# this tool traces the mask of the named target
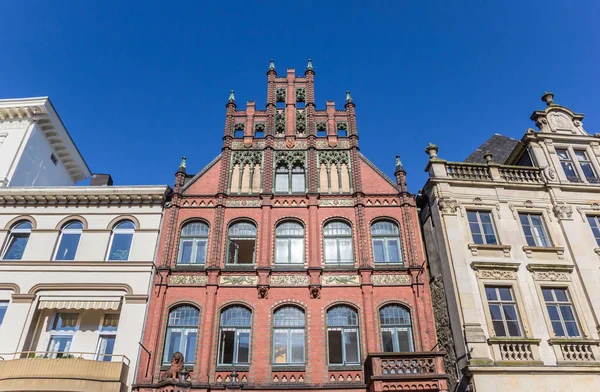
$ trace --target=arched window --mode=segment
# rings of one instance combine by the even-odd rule
[[[12,226],[8,236],[3,255],[3,260],[21,260],[30,236],[32,228],[32,223],[26,220],[21,220]]]
[[[327,313],[328,343],[329,364],[333,365],[360,364],[359,336],[358,321],[358,314],[353,308],[346,306],[337,306],[330,309]]]
[[[178,263],[181,264],[204,264],[206,259],[206,253],[208,237],[208,227],[205,223],[196,221],[185,224],[181,230]]]
[[[274,330],[273,335],[273,363],[277,365],[302,364],[305,362],[305,321],[304,312],[299,308],[292,306],[284,306],[275,311],[273,325]]]
[[[197,308],[190,306],[181,306],[172,310],[169,314],[163,359],[164,364],[170,363],[173,353],[178,352],[182,352],[184,359],[184,363],[192,365],[194,362],[199,321],[199,312]]]
[[[298,163],[291,167],[283,164],[277,166],[275,174],[275,193],[303,193],[306,191],[304,166]]]
[[[390,221],[379,221],[372,224],[371,229],[373,255],[375,263],[402,263],[402,259],[401,252],[398,226],[394,223]]]
[[[108,260],[129,260],[130,251],[135,230],[135,226],[133,222],[129,220],[124,220],[115,225],[112,231],[108,256]]]
[[[254,264],[254,259],[256,236],[256,227],[251,222],[239,222],[230,226],[228,233],[228,249],[227,264]]]
[[[60,235],[59,242],[54,259],[57,260],[74,260],[78,247],[83,228],[83,224],[79,221],[70,221],[62,227]]]
[[[275,262],[279,264],[299,264],[303,263],[304,247],[304,229],[302,225],[296,222],[288,221],[279,224],[276,229],[276,245]]]
[[[410,352],[414,351],[411,319],[409,310],[399,305],[389,305],[384,307],[380,311],[380,322],[382,345],[383,352]]]
[[[226,365],[249,364],[250,354],[250,343],[251,323],[252,313],[248,308],[240,306],[231,306],[221,312],[218,365]]]
[[[347,223],[340,221],[333,221],[325,225],[323,230],[324,244],[324,253],[325,263],[353,263],[352,229]]]

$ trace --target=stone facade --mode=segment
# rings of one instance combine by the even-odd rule
[[[454,346],[445,363],[457,391],[473,389],[479,392],[495,391],[572,391],[600,389],[600,356],[598,334],[600,310],[599,232],[596,225],[600,209],[597,202],[599,195],[600,152],[598,134],[589,135],[582,126],[583,116],[553,102],[553,94],[545,93],[546,109],[533,112],[531,117],[540,130],[529,129],[504,162],[494,162],[493,154],[486,154],[484,163],[448,162],[438,157],[438,146],[430,145],[426,150],[430,157],[427,167],[429,178],[418,200],[429,262],[436,320],[440,342],[447,351]],[[442,291],[446,294],[446,303],[440,300]]]
[[[355,106],[348,92],[344,111],[336,109],[334,102],[327,101],[326,110],[317,110],[314,100],[314,71],[310,62],[304,75],[298,77],[292,68],[279,77],[272,62],[267,75],[267,109],[259,111],[253,101],[239,111],[232,91],[227,105],[222,153],[203,170],[194,176],[186,174],[185,159],[176,174],[173,198],[165,213],[154,282],[143,341],[151,354],[141,352],[135,391],[170,391],[177,380],[162,380],[174,351],[183,352],[188,373],[182,386],[194,391],[234,387],[233,368],[243,389],[280,390],[363,390],[412,389],[446,391],[446,383],[442,367],[442,352],[435,350],[436,336],[422,248],[414,197],[407,192],[404,170],[398,161],[395,181],[389,179],[359,152]],[[410,335],[409,349],[383,353],[381,309],[397,309],[410,317],[409,325],[400,329]],[[280,309],[299,315],[295,355],[290,347],[275,342],[274,323]],[[342,309],[354,314],[351,328],[344,333],[344,352],[335,339],[339,330],[327,321],[332,309]],[[244,328],[227,327],[229,310],[250,315]],[[378,227],[397,232],[384,240],[370,233]],[[381,262],[374,262],[373,240],[382,247]],[[192,322],[183,329],[179,327],[184,310]]]

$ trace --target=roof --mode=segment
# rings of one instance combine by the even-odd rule
[[[199,172],[192,178],[190,179],[186,178],[184,181],[184,185],[182,190],[184,191],[188,188],[199,178],[204,174],[213,166],[218,162],[222,155],[221,153],[220,153]]]
[[[387,182],[392,186],[395,187],[397,186],[396,182],[394,181],[381,170],[364,155],[363,154],[359,152],[359,155],[364,162],[372,169],[377,173]]]
[[[518,140],[496,133],[469,155],[463,162],[476,163],[487,163],[483,156],[488,152],[492,153],[493,161],[497,163],[504,164],[514,150],[519,144]]]

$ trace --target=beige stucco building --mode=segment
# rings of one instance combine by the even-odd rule
[[[438,146],[430,145],[426,150],[430,157],[427,167],[429,178],[418,200],[432,277],[431,284],[440,344],[449,351],[446,366],[456,391],[473,390],[478,392],[523,391],[600,391],[600,356],[598,334],[600,308],[600,135],[585,132],[582,122],[583,116],[553,102],[553,95],[547,92],[542,98],[547,107],[531,115],[539,130],[528,129],[520,142],[497,134],[464,162],[447,162],[437,156]]]
[[[2,146],[3,153],[23,154],[23,149],[4,149],[21,145],[30,156],[46,157],[50,160],[41,164],[52,168],[36,172],[44,187],[22,187],[18,167],[32,167],[27,159],[4,159],[17,164],[0,190],[0,391],[127,391],[132,382],[138,357],[164,204],[170,191],[167,186],[113,186],[109,176],[104,175],[94,176],[91,183],[98,186],[64,186],[64,178],[51,176],[64,162],[70,179],[89,176],[88,170],[66,131],[49,105],[49,101],[9,100],[15,106],[10,112],[0,106],[0,130],[6,130],[8,143]],[[30,145],[26,134],[34,134],[40,132],[39,143]],[[52,153],[58,161],[56,166],[50,158]],[[11,143],[20,135],[22,143]],[[15,129],[26,130],[19,134]],[[36,181],[24,181],[30,185]]]

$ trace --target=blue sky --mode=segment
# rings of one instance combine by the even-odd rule
[[[588,115],[583,124],[589,133],[600,132],[600,108],[598,104],[600,57],[599,1],[444,1],[336,2],[330,1],[274,2],[176,2],[70,1],[54,2],[40,0],[4,2],[0,22],[0,98],[49,96],[93,172],[112,174],[116,184],[171,184],[182,154],[188,157],[188,172],[197,172],[220,151],[228,91],[234,88],[239,109],[250,99],[265,107],[266,75],[269,59],[273,58],[280,75],[289,67],[303,73],[307,59],[312,57],[316,73],[316,106],[323,110],[326,100],[335,100],[342,109],[346,90],[350,90],[356,105],[361,151],[388,174],[393,175],[395,156],[399,154],[408,173],[409,188],[415,193],[428,178],[423,170],[428,159],[422,150],[429,141],[439,144],[441,158],[460,161],[495,132],[518,138],[533,124],[528,116],[545,105],[539,100],[544,90],[554,91],[556,102]]]

